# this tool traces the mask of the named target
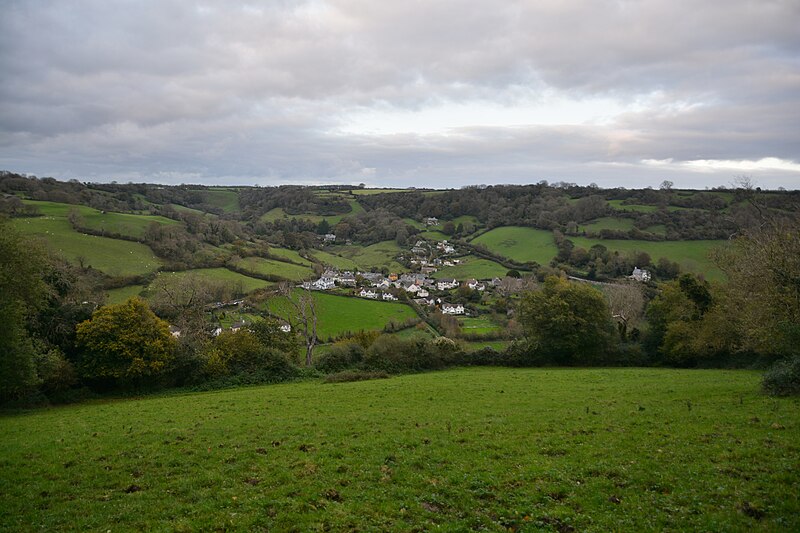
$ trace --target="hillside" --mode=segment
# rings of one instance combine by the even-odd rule
[[[57,531],[118,528],[124,530],[386,530],[589,531],[630,530],[795,530],[800,528],[796,463],[800,420],[791,400],[770,399],[756,392],[757,375],[746,371],[638,369],[466,369],[347,384],[303,383],[95,403],[0,418],[0,449],[4,482],[0,497],[0,529]]]

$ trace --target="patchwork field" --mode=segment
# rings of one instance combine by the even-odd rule
[[[275,260],[256,257],[248,257],[240,260],[235,266],[250,273],[279,276],[288,280],[297,281],[304,279],[313,277],[313,271],[308,267],[293,264]]]
[[[758,393],[758,374],[744,371],[641,369],[519,369],[473,368],[363,382],[325,385],[313,382],[85,404],[0,417],[0,529],[9,531],[140,530],[214,530],[523,531],[797,531],[800,527],[799,471],[800,413],[796,399],[773,399]]]
[[[69,260],[73,262],[83,261],[86,266],[90,266],[111,275],[120,276],[142,275],[157,270],[162,264],[149,247],[139,243],[83,234],[74,231],[66,218],[56,217],[15,218],[12,223],[15,228],[25,234],[42,238],[51,249],[60,253]]]
[[[315,300],[318,322],[318,336],[323,340],[334,337],[346,332],[381,330],[391,319],[400,322],[417,316],[413,309],[405,304],[333,295],[315,291],[310,293]],[[293,309],[278,297],[268,301],[269,311],[281,317],[288,317]]]
[[[722,279],[723,274],[708,257],[709,251],[714,247],[723,245],[726,241],[707,240],[687,241],[664,241],[660,242],[629,240],[613,240],[593,239],[581,237],[569,237],[575,246],[587,249],[596,244],[601,244],[610,250],[616,250],[622,252],[643,251],[649,254],[654,263],[661,257],[666,257],[679,263],[684,271],[704,274],[708,279],[717,280]]]
[[[495,253],[519,262],[525,262],[534,261],[542,265],[546,265],[557,255],[558,251],[553,239],[552,232],[528,227],[521,227],[507,226],[493,229],[481,235],[472,241],[473,244],[482,244]]]

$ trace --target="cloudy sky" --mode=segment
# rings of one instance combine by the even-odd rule
[[[85,181],[263,184],[296,183],[364,183],[374,186],[457,186],[486,183],[531,183],[543,180],[630,187],[658,186],[665,178],[684,188],[729,185],[739,176],[749,176],[760,187],[800,187],[800,0],[402,0],[218,1],[0,0],[0,169]]]

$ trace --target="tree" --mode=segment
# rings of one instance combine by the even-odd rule
[[[607,299],[612,316],[618,323],[618,330],[623,341],[627,339],[628,330],[636,327],[643,316],[645,301],[643,293],[638,283],[625,283],[627,284],[609,285],[605,285],[603,291]]]
[[[28,242],[8,225],[0,220],[0,401],[17,398],[34,389],[38,382],[34,358],[35,352],[26,328],[26,318],[43,302],[47,289],[42,279],[45,268],[45,254],[37,245]]]
[[[598,362],[609,350],[613,332],[613,327],[609,311],[602,293],[587,284],[570,282],[553,276],[546,279],[542,290],[529,292],[523,296],[519,306],[519,319],[534,356],[560,364],[577,364]]]
[[[286,282],[281,282],[276,286],[273,295],[280,297],[282,302],[286,303],[287,308],[280,313],[293,330],[300,334],[305,344],[305,366],[311,367],[313,363],[313,351],[318,341],[317,332],[317,322],[316,301],[312,293],[307,290],[294,290],[293,286]]]
[[[81,353],[79,368],[82,375],[88,378],[122,384],[142,384],[146,379],[155,377],[167,371],[173,359],[176,343],[170,333],[168,324],[156,316],[140,298],[132,298],[121,304],[106,306],[94,312],[91,319],[77,325],[77,340]]]

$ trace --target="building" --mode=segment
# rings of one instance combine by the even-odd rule
[[[465,312],[463,305],[459,304],[455,305],[449,304],[442,304],[442,313],[452,315],[463,315]]]
[[[450,278],[444,278],[437,281],[436,286],[438,290],[447,290],[455,288],[458,286],[458,281],[454,279]]]
[[[333,278],[326,277],[322,277],[312,283],[310,288],[317,290],[329,290],[335,286],[335,282]]]
[[[367,289],[363,289],[358,293],[360,297],[364,298],[375,299],[377,298],[377,293],[374,291]]]
[[[649,271],[635,267],[630,278],[642,282],[647,282],[651,280],[651,275]]]
[[[386,301],[396,301],[399,299],[390,293],[386,292],[382,294],[382,299]]]

